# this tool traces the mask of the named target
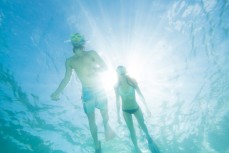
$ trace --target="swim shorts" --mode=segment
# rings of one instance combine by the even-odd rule
[[[83,88],[82,93],[82,98],[84,110],[86,114],[94,112],[95,108],[101,109],[103,110],[107,109],[107,99],[105,91],[102,89],[87,88]]]

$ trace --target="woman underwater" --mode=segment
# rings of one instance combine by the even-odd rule
[[[153,141],[144,122],[144,120],[142,112],[138,104],[137,103],[135,95],[135,91],[137,92],[144,104],[146,108],[148,113],[150,113],[146,104],[143,96],[140,90],[136,81],[128,76],[126,70],[124,66],[118,66],[116,70],[118,77],[118,82],[116,86],[115,85],[116,101],[118,117],[118,122],[120,122],[120,96],[122,100],[122,106],[123,116],[127,126],[130,132],[131,139],[134,145],[135,149],[137,153],[141,153],[141,151],[138,146],[135,129],[133,123],[132,115],[134,115],[136,118],[140,126],[144,132],[146,136],[148,143],[149,148],[152,153],[159,153],[159,150],[156,145]]]

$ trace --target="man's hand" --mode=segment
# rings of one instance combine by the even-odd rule
[[[55,101],[59,100],[60,98],[59,99],[59,94],[54,92],[51,96],[51,99]]]

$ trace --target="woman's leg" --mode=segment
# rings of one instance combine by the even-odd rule
[[[128,128],[130,132],[131,139],[134,145],[137,152],[140,153],[141,153],[141,152],[138,146],[137,142],[136,133],[134,128],[133,123],[132,115],[128,113],[124,112],[123,111],[123,116]]]
[[[134,114],[140,126],[146,135],[147,139],[151,138],[150,137],[148,130],[145,124],[143,115],[141,110],[139,107],[138,112],[137,110]]]
[[[150,151],[153,153],[160,153],[160,152],[157,146],[154,142],[149,134],[148,130],[145,124],[143,115],[141,109],[139,108],[140,109],[136,112],[134,114],[140,126],[143,130],[146,135]]]

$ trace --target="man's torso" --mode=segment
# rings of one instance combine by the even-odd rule
[[[73,56],[68,59],[69,61],[70,59],[70,65],[72,69],[74,69],[78,77],[81,82],[83,87],[88,87],[95,88],[100,85],[100,80],[98,70],[98,64],[93,55],[90,51],[85,51],[82,55],[78,56]]]

